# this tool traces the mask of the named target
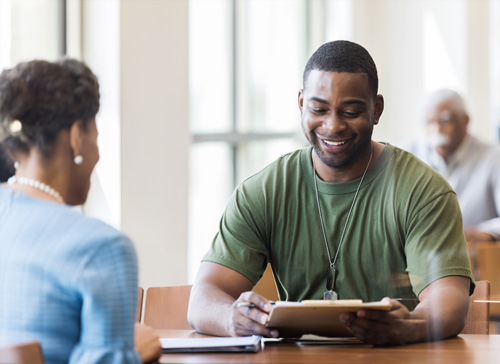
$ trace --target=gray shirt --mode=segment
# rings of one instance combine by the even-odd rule
[[[463,217],[464,228],[473,228],[491,234],[496,240],[500,240],[500,146],[494,146],[486,144],[468,134],[459,147],[449,159],[448,163],[431,147],[424,141],[414,142],[403,147],[439,172],[448,182],[457,194]]]

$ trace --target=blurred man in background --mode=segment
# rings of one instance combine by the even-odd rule
[[[463,98],[455,91],[444,89],[432,94],[425,109],[426,125],[428,138],[414,143],[405,148],[435,169],[448,181],[457,194],[462,213],[466,238],[470,245],[478,241],[500,241],[500,147],[486,144],[468,132],[469,118]]]

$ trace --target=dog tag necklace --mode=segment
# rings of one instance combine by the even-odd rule
[[[362,184],[373,156],[373,147],[369,159],[356,191],[350,208],[345,223],[333,261],[331,257],[323,220],[319,197],[317,182],[317,177],[314,160],[312,155],[313,169],[313,175],[315,190],[318,211],[328,259],[329,263],[329,268],[327,274],[326,290],[324,293],[324,300],[334,300],[338,299],[338,294],[334,290],[335,286],[336,272],[335,264],[343,241],[344,235],[348,225],[349,219],[357,198],[358,193]]]

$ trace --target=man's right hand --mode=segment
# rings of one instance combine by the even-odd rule
[[[256,293],[251,291],[254,285],[250,280],[241,274],[225,266],[204,260],[201,264],[191,292],[188,314],[188,322],[197,331],[204,334],[219,336],[235,336],[260,335],[274,337],[278,336],[277,330],[271,330],[266,327],[272,307],[268,300]],[[247,304],[253,304],[257,307],[241,307]]]
[[[239,336],[260,335],[270,337],[278,337],[278,331],[267,328],[266,325],[269,319],[269,314],[272,308],[271,304],[268,300],[256,293],[251,291],[247,291],[242,293],[236,301],[231,306],[232,311],[229,326],[230,324],[229,330],[232,334],[232,336]]]

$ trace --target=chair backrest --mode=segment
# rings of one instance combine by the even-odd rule
[[[273,275],[271,266],[269,263],[263,275],[257,284],[254,286],[253,291],[272,301],[276,301],[279,299],[276,286]]]
[[[142,310],[143,298],[144,294],[144,290],[142,287],[138,287],[137,307],[136,312],[136,322],[140,322],[141,320]]]
[[[44,364],[45,362],[43,356],[41,347],[39,342],[34,341],[10,346],[0,347],[0,363],[5,364]]]
[[[489,242],[476,243],[477,269],[479,277],[475,279],[486,280],[490,282],[490,300],[500,301],[500,242],[495,243]],[[497,320],[500,318],[500,304],[492,304],[490,307],[490,315]]]
[[[156,287],[147,288],[144,315],[144,324],[156,329],[165,329],[192,330],[187,320],[187,313],[192,285],[186,285],[182,286]]]
[[[490,299],[490,286],[489,281],[482,280],[480,281],[476,281],[476,285],[474,293],[469,297],[469,308],[464,329],[461,333],[464,334],[489,334],[489,303],[475,302],[476,300],[487,301]]]

